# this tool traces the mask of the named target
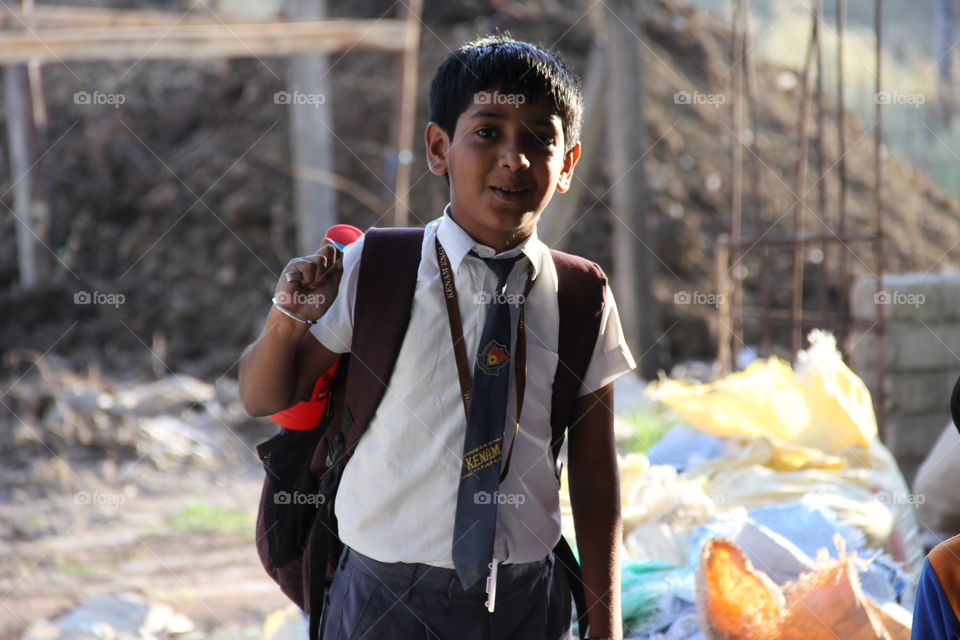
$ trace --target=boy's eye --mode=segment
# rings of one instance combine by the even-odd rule
[[[496,132],[490,127],[479,127],[475,133],[479,136],[485,138],[493,137]]]
[[[536,143],[542,146],[546,147],[551,146],[555,144],[555,138],[551,135],[542,135],[534,134],[533,138]]]

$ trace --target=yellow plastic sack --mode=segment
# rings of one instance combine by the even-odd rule
[[[851,446],[866,446],[877,436],[877,425],[869,392],[864,382],[845,365],[836,350],[833,337],[815,331],[810,337],[812,348],[801,354],[801,365],[796,373],[787,362],[775,358],[755,361],[745,369],[709,384],[661,379],[648,390],[651,395],[678,414],[687,424],[707,433],[720,437],[753,437],[768,436],[790,443],[832,452]]]

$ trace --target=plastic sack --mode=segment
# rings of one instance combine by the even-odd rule
[[[726,441],[704,433],[684,425],[676,425],[664,434],[662,438],[645,453],[653,465],[669,465],[681,471],[700,463],[716,458],[724,454],[726,449]]]
[[[692,537],[689,554],[691,567],[701,560],[703,547],[712,539],[717,538],[727,539],[735,543],[743,552],[752,565],[759,568],[774,582],[779,585],[795,580],[803,573],[815,569],[815,563],[812,556],[805,553],[792,542],[778,533],[754,521],[743,508],[737,508],[722,514],[716,519],[698,529]]]
[[[706,433],[720,437],[751,437],[770,436],[786,442],[834,452],[849,446],[867,446],[877,436],[877,426],[869,392],[865,384],[843,362],[837,353],[832,336],[814,331],[810,337],[812,347],[800,355],[801,367],[795,372],[787,362],[774,358],[755,361],[745,369],[708,384],[662,379],[650,386],[649,393],[680,416],[686,423]]]
[[[951,537],[955,532],[960,531],[960,492],[955,491],[960,484],[960,465],[956,464],[956,445],[960,444],[960,434],[952,423],[948,423],[917,472],[914,482],[914,494],[923,498],[916,500],[919,518],[930,529],[940,535],[938,541]]]
[[[621,515],[625,556],[640,561],[660,561],[675,565],[689,565],[688,549],[691,536],[697,528],[716,517],[718,508],[712,497],[705,492],[706,478],[681,476],[671,465],[651,465],[645,454],[633,453],[622,458],[618,461],[620,481]],[[576,538],[566,468],[562,471],[559,498],[562,533],[572,545]]]
[[[786,612],[786,602],[782,590],[763,573],[756,570],[741,549],[732,541],[722,538],[712,538],[704,545],[699,568],[696,575],[697,608],[701,626],[709,640],[766,640],[776,638],[780,621]]]
[[[302,640],[309,637],[309,630],[308,617],[295,605],[291,604],[283,609],[279,609],[269,614],[265,619],[263,625],[263,640]]]
[[[651,465],[644,454],[629,454],[619,461],[621,509],[625,549],[629,556],[637,560],[659,560],[678,565],[687,564],[687,548],[690,536],[698,526],[713,519],[717,512],[717,507],[712,499],[704,490],[705,479],[681,477],[673,467],[666,465]],[[561,475],[560,504],[562,531],[570,542],[575,538],[566,471]]]
[[[703,476],[708,479],[704,490],[726,509],[741,506],[749,510],[803,503],[811,518],[820,510],[826,509],[837,528],[828,528],[815,523],[800,524],[801,513],[782,521],[779,527],[772,522],[765,522],[810,554],[825,546],[834,532],[842,533],[849,547],[882,549],[903,566],[907,584],[895,589],[903,604],[910,605],[923,558],[914,508],[903,497],[909,495],[909,490],[890,452],[876,439],[867,448],[853,447],[831,454],[762,437],[744,442],[730,454],[696,466],[682,475],[692,477]],[[863,536],[862,542],[850,533],[853,527]],[[757,517],[763,522],[765,512],[759,511]]]
[[[621,601],[624,636],[629,636],[656,631],[669,627],[676,619],[694,609],[694,574],[692,568],[675,566],[664,562],[642,562],[627,559],[622,565],[622,590]]]
[[[910,631],[909,613],[897,605],[877,606],[864,595],[859,580],[859,571],[868,562],[844,551],[842,541],[838,539],[839,559],[833,561],[824,553],[819,555],[817,568],[782,588],[775,584],[762,572],[754,568],[741,549],[733,541],[715,537],[704,546],[697,574],[697,608],[703,630],[709,640],[837,640],[908,640]]]

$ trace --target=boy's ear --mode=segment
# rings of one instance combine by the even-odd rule
[[[572,180],[574,168],[580,157],[581,146],[579,142],[569,150],[564,153],[564,163],[557,184],[557,191],[564,194],[570,187]]]
[[[429,170],[436,175],[443,175],[448,172],[447,157],[447,152],[449,148],[449,138],[446,132],[436,122],[429,122],[425,131],[425,145]]]

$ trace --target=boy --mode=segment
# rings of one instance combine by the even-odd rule
[[[559,639],[569,631],[571,607],[568,583],[551,550],[560,538],[558,484],[550,449],[551,388],[558,363],[557,273],[548,250],[536,236],[536,223],[555,191],[567,191],[580,153],[579,134],[581,99],[579,82],[554,53],[503,37],[488,37],[459,47],[437,70],[430,89],[430,120],[425,133],[429,169],[448,180],[450,200],[441,217],[426,225],[410,323],[383,401],[343,473],[334,507],[344,548],[324,611],[323,638],[476,638]],[[569,481],[591,637],[621,639],[619,549],[621,534],[618,475],[612,424],[612,381],[636,366],[624,342],[613,296],[607,287],[600,328],[569,430]],[[322,267],[336,255],[330,248],[287,264],[277,286],[277,297],[295,302],[271,310],[262,333],[244,355],[240,370],[241,396],[250,415],[265,415],[292,405],[339,354],[350,350],[361,239],[344,250],[342,262],[329,271]],[[470,373],[452,345],[459,324],[466,353],[476,356]],[[295,297],[298,284],[320,295]],[[456,303],[446,303],[453,289]]]
[[[960,640],[960,534],[936,545],[928,554],[923,564],[915,599],[911,637],[916,640]],[[960,378],[955,382],[950,401],[950,409],[954,426],[960,430]]]
[[[960,572],[960,536],[956,536],[937,545],[928,555],[923,564],[915,601],[911,638],[919,640],[960,640]]]

